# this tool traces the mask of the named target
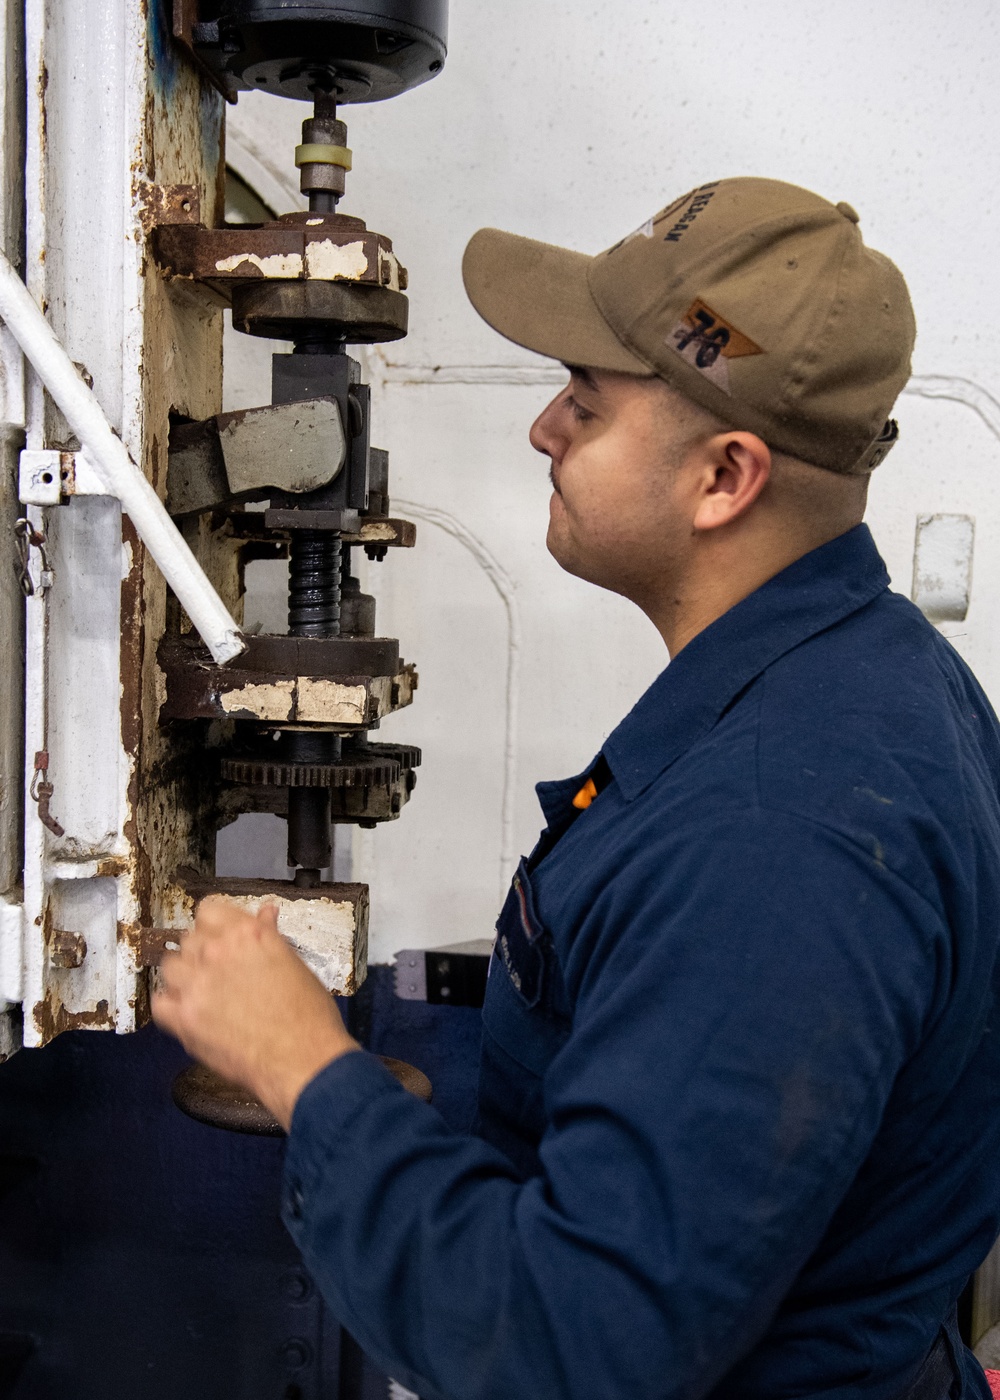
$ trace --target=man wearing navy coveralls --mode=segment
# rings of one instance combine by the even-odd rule
[[[454,1134],[347,1035],[333,1001],[278,934],[273,909],[253,917],[214,898],[164,967],[154,1015],[207,1065],[253,1090],[289,1130],[284,1220],[336,1316],[387,1371],[428,1400],[781,1400],[963,1400],[990,1395],[984,1375],[957,1335],[953,1305],[1000,1230],[1000,1035],[996,1034],[1000,880],[998,721],[969,669],[908,601],[894,593],[863,518],[868,477],[894,442],[891,406],[907,380],[915,327],[904,280],[888,259],[864,246],[855,210],[778,181],[730,178],[695,189],[595,258],[488,229],[471,239],[463,271],[473,305],[504,336],[566,364],[570,381],[531,428],[532,444],[552,461],[548,548],[564,569],[634,600],[661,633],[672,661],[582,774],[538,786],[546,829],[518,872],[500,919],[484,1014],[479,1114],[473,1134]]]

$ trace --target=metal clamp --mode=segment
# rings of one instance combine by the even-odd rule
[[[23,449],[20,455],[19,468],[19,498],[22,503],[39,506],[60,506],[72,495],[108,495],[107,489],[84,452],[74,452],[51,449]]]

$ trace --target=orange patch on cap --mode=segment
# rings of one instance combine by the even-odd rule
[[[695,334],[708,336],[710,345],[721,342],[720,353],[725,358],[735,358],[765,353],[761,347],[713,310],[702,299],[696,299],[683,317],[683,321]],[[725,330],[726,336],[719,334],[720,330]]]

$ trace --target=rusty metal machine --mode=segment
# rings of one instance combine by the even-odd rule
[[[175,766],[198,789],[191,809],[215,812],[219,824],[249,810],[287,817],[290,881],[228,880],[192,871],[180,880],[192,900],[212,889],[253,907],[266,897],[278,903],[280,927],[332,991],[350,993],[364,974],[368,888],[330,881],[332,823],[372,826],[396,818],[415,786],[418,748],[370,741],[383,716],[410,703],[417,683],[416,669],[401,660],[397,640],[376,636],[375,598],[363,593],[351,567],[356,550],[380,561],[390,548],[414,545],[415,526],[390,515],[387,454],[371,445],[370,393],[347,347],[396,340],[407,333],[407,277],[389,238],[337,210],[352,162],[341,107],[390,98],[434,76],[445,60],[446,0],[378,0],[335,4],[294,0],[203,0],[175,5],[175,32],[230,100],[250,89],[313,102],[294,158],[310,208],[257,225],[210,227],[199,221],[196,192],[175,191],[171,216],[153,230],[153,254],[167,279],[189,279],[230,307],[239,332],[289,342],[289,351],[273,355],[271,404],[197,421],[171,415],[166,507],[191,538],[204,530],[231,538],[239,559],[288,556],[288,633],[249,636],[245,653],[230,665],[218,666],[176,609],[158,650],[167,688],[160,718],[171,730]],[[174,1089],[179,1106],[201,1119],[247,1131],[274,1131],[265,1113],[199,1069],[183,1075]],[[429,1092],[417,1070],[396,1070],[418,1092]]]

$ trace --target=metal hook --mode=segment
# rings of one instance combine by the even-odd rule
[[[26,599],[32,597],[36,591],[30,572],[30,551],[32,547],[38,549],[42,566],[39,584],[40,591],[46,590],[53,582],[53,573],[50,567],[45,547],[46,541],[45,534],[37,530],[27,518],[19,518],[14,525],[17,558],[15,566],[21,590]]]

